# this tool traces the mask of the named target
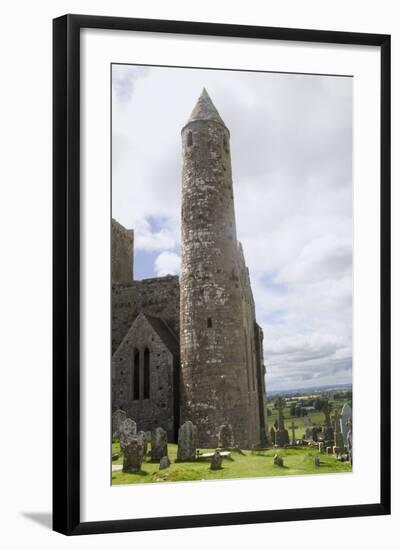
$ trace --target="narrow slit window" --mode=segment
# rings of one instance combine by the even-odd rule
[[[207,321],[207,328],[212,328],[212,318],[208,318]]]
[[[150,395],[150,353],[148,348],[145,348],[144,353],[144,390],[143,395],[144,399],[149,399]]]
[[[193,145],[193,138],[192,133],[193,132],[189,131],[188,130],[186,138],[187,146],[189,146],[189,147]]]
[[[140,396],[140,357],[139,352],[136,348],[134,351],[133,374],[133,400],[139,400]]]
[[[228,141],[226,135],[224,135],[223,138],[223,143],[224,149],[226,153],[229,153],[229,146]]]

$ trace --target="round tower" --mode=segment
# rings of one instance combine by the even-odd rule
[[[180,315],[181,375],[181,421],[191,420],[198,428],[199,447],[216,447],[218,443],[218,433],[221,425],[231,424],[235,443],[244,449],[260,443],[260,427],[254,362],[251,356],[251,344],[244,317],[245,290],[241,281],[242,258],[238,244],[236,234],[230,151],[230,133],[204,88],[187,124],[182,129],[182,259]]]

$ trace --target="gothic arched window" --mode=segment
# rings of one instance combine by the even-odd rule
[[[143,399],[148,399],[150,396],[150,353],[148,348],[146,347],[144,351],[144,371],[143,373],[144,381]]]
[[[139,400],[140,398],[140,357],[139,350],[135,349],[134,348],[133,365],[133,374],[132,378],[133,390],[132,395],[133,393],[133,400]]]

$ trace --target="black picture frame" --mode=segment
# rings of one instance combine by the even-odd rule
[[[243,524],[380,515],[390,514],[390,237],[390,35],[341,32],[223,24],[79,15],[66,15],[53,20],[53,287],[53,530],[69,535]],[[381,412],[380,472],[381,493],[379,502],[359,505],[244,512],[90,522],[81,522],[80,517],[80,31],[85,28],[217,36],[221,37],[250,38],[370,46],[379,46],[381,53],[381,132],[380,138],[381,256],[380,275],[381,279],[380,386]]]

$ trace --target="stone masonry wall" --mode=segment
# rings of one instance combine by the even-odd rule
[[[163,318],[163,319],[174,332],[179,336],[179,303],[180,295],[179,280],[178,276],[166,276],[164,277],[147,279],[140,281],[134,281],[124,284],[113,284],[112,289],[112,353],[114,353],[125,336],[140,311]]]
[[[229,132],[221,120],[202,120],[198,117],[186,125],[182,132],[183,169],[182,176],[182,252],[180,337],[181,343],[181,411],[182,421],[191,420],[198,426],[199,446],[214,448],[217,444],[217,433],[220,425],[228,423],[233,426],[235,443],[244,448],[250,448],[261,443],[259,408],[256,374],[253,312],[255,304],[247,303],[249,299],[241,277],[242,262],[236,236],[231,166],[229,147]]]
[[[112,262],[112,282],[130,282],[133,278],[133,257],[134,235],[134,231],[127,229],[117,222],[116,220],[112,219],[112,227],[111,242],[112,248],[111,252]]]
[[[153,329],[144,316],[140,316],[131,328],[113,357],[112,368],[113,410],[121,408],[137,423],[138,430],[150,431],[157,427],[161,427],[167,431],[169,441],[174,441],[176,437],[175,412],[175,400],[177,396],[174,388],[177,386],[174,376],[177,376],[177,356],[171,352]],[[134,383],[133,368],[135,352],[138,352],[140,361],[140,370],[138,398],[134,399],[133,387]],[[144,351],[147,347],[149,351],[150,383],[148,398],[144,394]]]

